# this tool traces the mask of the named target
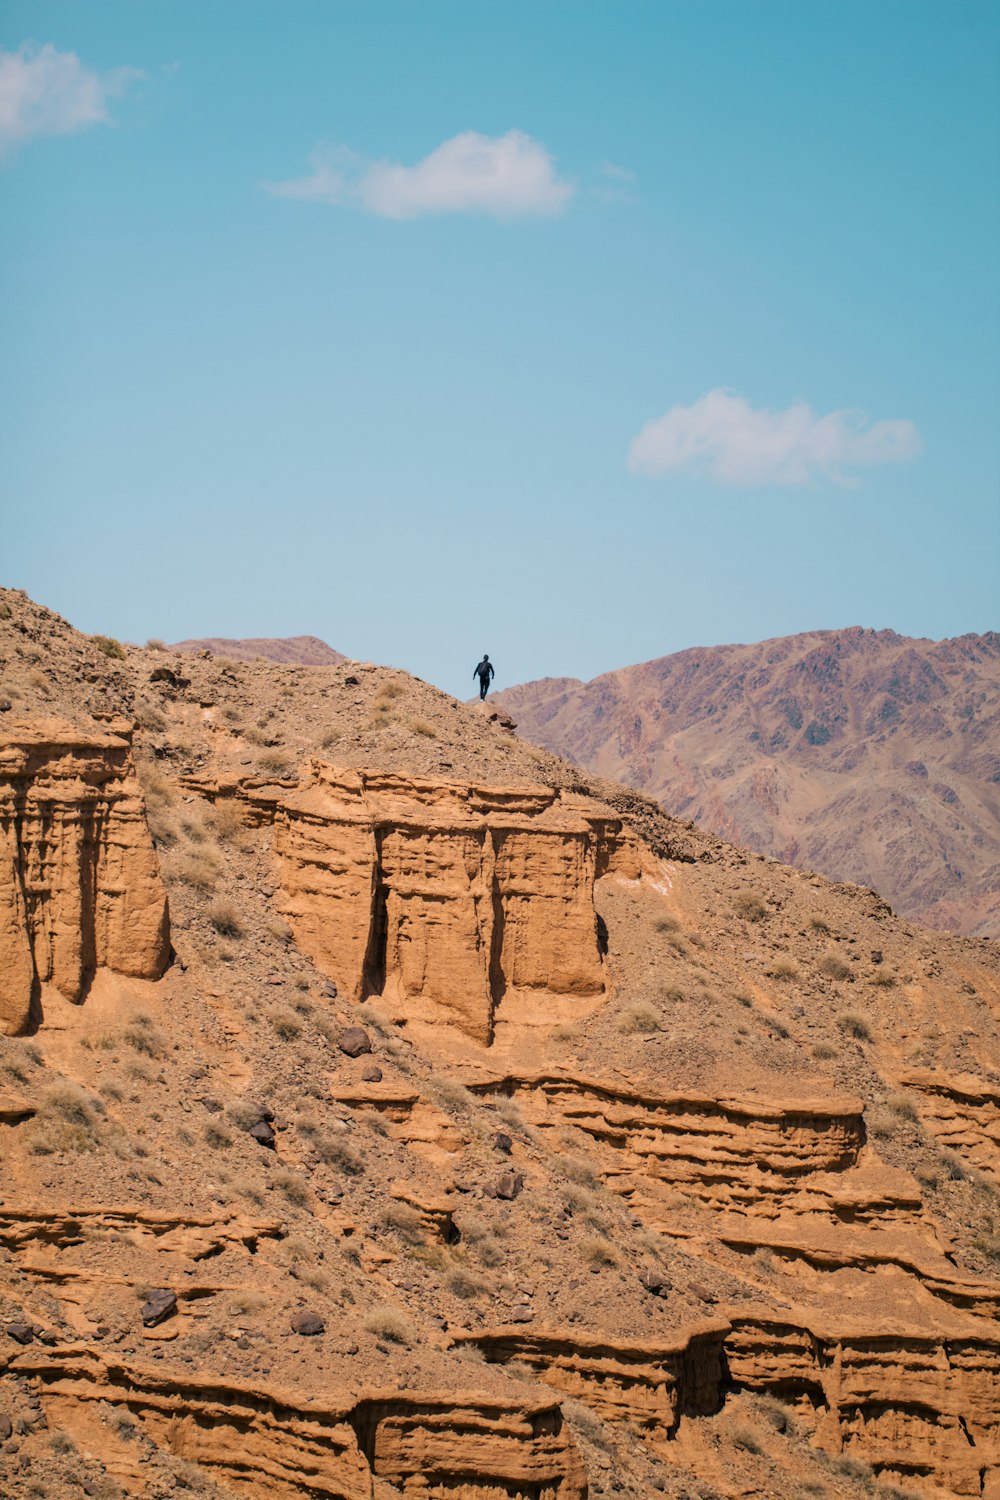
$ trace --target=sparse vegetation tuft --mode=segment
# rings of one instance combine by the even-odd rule
[[[618,1022],[618,1029],[625,1034],[641,1034],[650,1035],[661,1030],[661,1019],[659,1014],[650,1004],[643,1002],[635,1002],[621,1012]]]
[[[836,954],[828,954],[821,961],[818,967],[821,974],[836,981],[853,981],[854,975],[852,968],[843,958]]]
[[[120,642],[111,637],[97,634],[90,637],[91,641],[102,654],[111,659],[122,660],[126,659],[126,651]]]
[[[842,1032],[855,1039],[864,1042],[869,1042],[873,1039],[870,1030],[864,1018],[855,1012],[847,1011],[841,1013],[837,1019],[838,1026]]]
[[[738,916],[749,922],[759,922],[767,916],[768,910],[766,903],[758,893],[751,888],[747,887],[736,892],[733,901],[734,910]]]
[[[234,938],[241,936],[243,929],[234,906],[227,898],[217,897],[208,908],[208,918],[211,925],[219,935]]]
[[[385,1306],[373,1310],[365,1319],[365,1328],[377,1338],[410,1348],[416,1340],[416,1333],[410,1321],[400,1309],[389,1306]]]

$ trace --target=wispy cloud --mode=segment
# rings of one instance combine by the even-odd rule
[[[922,450],[916,426],[906,419],[871,422],[863,412],[842,409],[820,417],[800,401],[783,410],[754,409],[744,398],[724,389],[714,389],[688,406],[675,406],[643,427],[630,446],[628,464],[633,472],[659,476],[688,467],[726,484],[746,486],[770,484],[803,485],[818,477],[851,484],[853,470],[877,464],[911,459]]]
[[[520,130],[512,130],[494,138],[470,131],[449,138],[412,166],[365,159],[342,147],[314,153],[310,174],[288,181],[264,184],[266,190],[278,196],[341,205],[353,205],[385,218],[405,219],[427,214],[482,214],[502,219],[556,215],[566,207],[575,190],[572,184],[558,177],[552,158],[542,144]]]
[[[108,101],[132,80],[142,76],[139,70],[121,67],[101,76],[85,67],[75,53],[58,51],[53,45],[25,42],[15,51],[0,51],[0,152],[37,137],[69,134],[109,120]]]

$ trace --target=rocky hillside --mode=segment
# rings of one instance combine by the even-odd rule
[[[659,800],[668,810],[741,845],[791,864],[873,887],[910,918],[939,929],[1000,937],[1000,634],[991,633],[935,642],[857,628],[816,632],[750,645],[695,649],[604,675],[588,683],[550,678],[504,691],[496,697],[518,722],[521,734],[604,776],[616,778]]]
[[[996,1497],[1000,1483],[1000,968],[994,944],[914,928],[871,891],[782,866],[669,817],[653,802],[516,739],[492,704],[465,706],[402,673],[359,664],[291,667],[128,647],[83,635],[18,592],[0,591],[0,1493],[12,1499],[175,1495],[262,1500],[507,1500]]]
[[[318,666],[333,666],[347,659],[318,637],[307,635],[284,638],[214,638],[192,639],[176,643],[167,649],[185,654],[199,654],[205,651],[224,660],[252,661],[258,658],[277,663]]]

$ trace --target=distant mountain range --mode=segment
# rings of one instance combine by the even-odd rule
[[[219,638],[192,639],[175,643],[170,649],[191,654],[204,650],[210,651],[212,655],[237,660],[252,660],[259,657],[278,663],[309,665],[336,665],[347,658],[315,636],[305,635],[286,638],[249,638],[241,639]]]
[[[970,635],[936,642],[854,627],[768,640],[758,644],[692,649],[583,681],[547,678],[500,692],[495,697],[517,721],[521,734],[606,777],[627,783],[727,839],[792,864],[875,888],[902,913],[929,926],[992,937],[1000,936],[1000,634]]]

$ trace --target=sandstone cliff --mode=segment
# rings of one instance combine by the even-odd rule
[[[167,904],[146,822],[142,798],[131,759],[131,726],[114,724],[106,734],[51,719],[5,726],[0,731],[0,1029],[13,1034],[27,1029],[42,985],[51,984],[69,1000],[79,1001],[96,969],[103,966],[122,974],[156,979],[164,972],[170,955]]]

